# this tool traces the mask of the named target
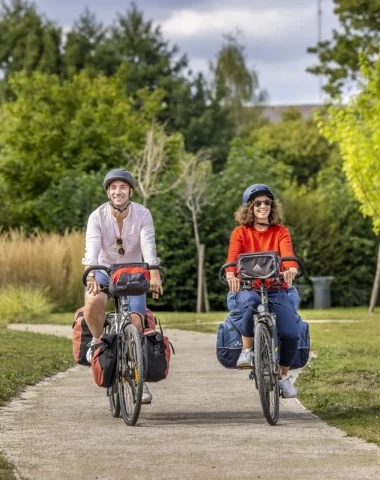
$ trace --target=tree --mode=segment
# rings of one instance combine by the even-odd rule
[[[283,113],[283,118],[282,122],[272,123],[253,130],[249,136],[247,143],[253,145],[257,148],[276,160],[290,167],[292,171],[292,179],[296,180],[299,185],[315,182],[316,176],[322,167],[328,163],[333,148],[319,131],[316,123],[313,119],[303,120],[298,110],[294,109],[289,109]]]
[[[82,172],[96,172],[106,168],[118,167],[122,165],[131,166],[132,158],[143,148],[146,134],[161,107],[162,92],[158,90],[153,94],[143,91],[138,92],[136,101],[126,96],[123,83],[120,79],[103,77],[91,78],[84,72],[70,80],[61,82],[57,76],[34,72],[30,78],[24,73],[16,74],[10,82],[11,91],[15,99],[3,105],[0,117],[0,175],[6,189],[9,208],[17,222],[31,227],[40,225],[35,205],[38,198],[48,190],[52,184],[58,185],[64,176],[76,177]],[[135,106],[135,101],[139,102],[139,110]]]
[[[201,241],[199,231],[199,217],[205,204],[205,192],[212,172],[211,163],[208,158],[206,151],[199,151],[196,155],[188,160],[190,167],[183,180],[182,187],[179,192],[187,208],[190,213],[193,226],[194,237],[198,256],[198,281],[197,304],[197,313],[202,313],[202,296],[203,298],[204,308],[207,313],[210,310],[208,298],[207,281],[204,270],[205,246]]]
[[[145,207],[150,197],[165,194],[177,188],[183,179],[187,172],[189,164],[185,162],[184,156],[182,135],[178,134],[168,137],[160,126],[156,126],[147,132],[145,145],[140,155],[136,156],[133,169],[138,189],[143,201]]]
[[[329,116],[327,123],[321,119],[319,124],[322,131],[327,138],[338,143],[343,159],[343,169],[358,201],[361,205],[360,209],[364,216],[372,218],[374,232],[380,234],[380,157],[379,153],[380,145],[380,61],[376,62],[373,69],[363,56],[361,62],[361,73],[366,82],[361,86],[361,92],[346,105],[335,105],[330,107],[328,111]],[[374,311],[380,283],[380,247],[378,253],[377,270],[370,305],[370,312]]]
[[[8,3],[4,1],[0,4],[0,70],[4,78],[2,90],[6,92],[6,82],[14,73],[24,70],[30,75],[35,70],[50,74],[59,74],[61,70],[61,30],[53,23],[40,16],[36,9],[35,5],[23,0],[12,0]]]
[[[377,58],[380,45],[380,0],[334,0],[335,7],[334,12],[338,16],[341,28],[332,30],[333,40],[320,42],[314,47],[308,49],[309,53],[318,55],[320,63],[307,69],[310,73],[327,78],[327,82],[322,88],[333,97],[339,95],[347,81],[357,79],[360,72],[359,55],[363,52],[371,63]]]
[[[237,35],[228,34],[224,36],[226,42],[222,47],[218,55],[217,62],[215,66],[211,63],[211,68],[214,74],[215,92],[216,98],[224,104],[232,113],[236,126],[241,126],[241,115],[244,110],[243,106],[263,103],[267,98],[267,93],[259,89],[258,75],[256,71],[247,67],[245,54],[243,45],[239,43]]]
[[[115,64],[113,56],[107,51],[108,59],[104,54],[104,43],[106,39],[106,30],[101,23],[98,22],[95,15],[87,7],[84,12],[68,33],[65,44],[63,59],[65,75],[67,77],[77,74],[85,68],[90,74],[95,75],[100,73],[107,74],[116,72],[119,65]],[[109,68],[110,60],[112,64],[111,72],[109,72]]]

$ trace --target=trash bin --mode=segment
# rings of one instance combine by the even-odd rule
[[[330,287],[331,281],[335,278],[332,276],[322,276],[318,277],[308,277],[313,281],[314,301],[314,309],[327,309],[331,308],[331,302]]]

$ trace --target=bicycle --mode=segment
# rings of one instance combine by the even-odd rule
[[[252,370],[248,378],[255,380],[255,387],[259,392],[260,401],[264,416],[270,425],[276,425],[279,419],[279,399],[280,395],[278,374],[279,368],[278,340],[275,314],[269,310],[268,299],[268,290],[266,286],[266,279],[274,279],[274,286],[278,286],[283,280],[283,276],[280,272],[280,265],[286,261],[294,261],[299,265],[300,269],[295,279],[299,278],[304,275],[304,267],[302,261],[296,257],[279,257],[277,252],[261,252],[249,254],[242,254],[238,256],[238,262],[232,262],[222,265],[218,276],[222,284],[228,286],[225,275],[225,269],[231,267],[237,267],[237,271],[240,276],[241,290],[256,290],[260,292],[261,302],[257,308],[257,312],[254,316],[254,350]],[[273,258],[270,273],[263,274],[265,261],[269,256]],[[255,288],[253,283],[256,279],[261,281],[260,289]]]
[[[125,423],[129,426],[134,426],[139,418],[142,403],[143,383],[146,376],[147,366],[146,356],[144,352],[145,338],[142,331],[141,334],[131,321],[129,310],[128,295],[117,295],[110,293],[109,284],[101,285],[101,291],[112,296],[114,304],[114,311],[106,314],[104,325],[104,333],[117,334],[117,362],[115,378],[111,387],[107,388],[107,395],[110,403],[111,415],[116,418],[120,417],[120,412]],[[87,274],[93,270],[103,270],[110,278],[111,272],[111,267],[118,267],[114,265],[108,267],[101,265],[97,265],[86,268],[82,280],[87,287]],[[158,269],[160,274],[163,285],[166,280],[166,274],[162,266],[152,266],[142,263],[119,264],[124,267],[141,265],[149,270]]]

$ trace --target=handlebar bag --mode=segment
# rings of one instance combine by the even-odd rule
[[[110,272],[109,291],[112,296],[127,296],[131,295],[133,296],[146,294],[149,290],[150,286],[150,282],[149,265],[146,263],[133,263],[128,264],[114,264],[110,266]]]
[[[277,278],[280,273],[280,257],[277,251],[269,251],[267,252],[263,252],[239,254],[237,264],[238,271],[242,279],[246,279],[250,280],[255,279]]]

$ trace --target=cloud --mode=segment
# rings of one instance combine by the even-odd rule
[[[246,37],[251,38],[259,38],[271,40],[275,37],[276,38],[293,34],[295,29],[299,24],[300,16],[304,22],[309,23],[315,19],[315,10],[310,4],[300,9],[298,17],[294,15],[294,11],[284,8],[269,8],[260,10],[228,8],[222,8],[212,11],[198,11],[186,9],[173,12],[168,19],[161,22],[162,29],[168,36],[175,37],[194,37],[195,35],[214,34],[218,35],[229,32],[237,27],[243,31]]]

